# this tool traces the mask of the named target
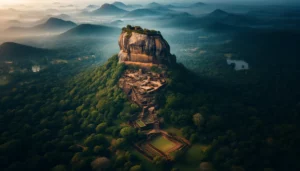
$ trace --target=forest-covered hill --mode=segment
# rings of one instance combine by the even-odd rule
[[[94,168],[101,168],[125,170],[132,168],[140,168],[148,170],[154,167],[162,170],[186,167],[188,165],[195,169],[204,161],[212,162],[216,170],[229,170],[233,168],[245,168],[253,170],[260,170],[269,168],[278,169],[284,169],[288,164],[292,168],[299,168],[297,161],[297,146],[299,142],[298,127],[300,104],[285,103],[275,106],[261,106],[261,102],[267,99],[272,103],[271,94],[266,93],[258,99],[256,95],[265,92],[252,92],[251,88],[240,97],[240,90],[218,83],[206,78],[197,76],[179,64],[169,69],[168,74],[167,87],[156,96],[156,101],[161,107],[159,113],[164,119],[163,128],[167,129],[173,127],[194,144],[207,144],[209,148],[202,152],[200,159],[189,162],[185,154],[178,154],[175,163],[170,163],[162,160],[156,161],[148,166],[149,161],[144,161],[131,146],[131,141],[137,141],[145,136],[127,125],[128,121],[136,115],[140,110],[138,106],[129,102],[124,94],[117,86],[118,79],[126,68],[126,66],[118,63],[117,56],[113,56],[104,66],[96,67],[59,81],[48,72],[41,72],[34,84],[27,84],[14,88],[12,92],[1,98],[0,108],[1,116],[1,130],[0,149],[1,167],[7,170],[31,169],[46,170],[90,170]],[[276,167],[270,163],[277,163]],[[158,71],[154,67],[152,71]]]

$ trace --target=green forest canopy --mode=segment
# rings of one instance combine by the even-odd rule
[[[145,137],[137,130],[124,125],[129,120],[140,110],[138,106],[129,102],[125,95],[117,85],[118,80],[126,68],[124,64],[118,64],[117,56],[113,56],[102,67],[94,67],[83,72],[64,82],[55,85],[51,79],[42,79],[34,85],[26,85],[16,88],[9,94],[1,98],[0,108],[1,118],[0,159],[1,167],[7,170],[18,170],[26,168],[41,170],[90,170],[94,167],[103,167],[110,169],[136,170],[140,167],[147,169],[134,154],[130,145],[132,141],[137,141]],[[168,86],[156,96],[156,102],[160,105],[159,116],[164,118],[166,125],[170,125],[180,129],[184,137],[195,143],[202,143],[211,144],[211,148],[206,153],[202,160],[212,162],[216,170],[229,170],[236,165],[251,170],[260,170],[268,168],[283,169],[288,165],[292,168],[300,168],[297,159],[299,139],[298,126],[300,106],[294,106],[283,102],[281,106],[260,106],[260,101],[267,99],[272,103],[271,94],[265,94],[257,100],[255,94],[264,92],[252,92],[250,88],[246,96],[239,96],[239,90],[233,89],[229,86],[218,84],[208,79],[197,76],[179,64],[168,70]],[[152,164],[157,164],[163,170],[172,168],[172,163],[166,163],[159,158]],[[101,164],[99,157],[106,158],[105,166]],[[181,161],[179,156],[177,162]]]

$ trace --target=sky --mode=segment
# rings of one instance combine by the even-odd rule
[[[138,0],[118,0],[127,3],[134,3],[143,4],[155,1],[156,2],[164,4],[168,3],[183,2],[191,2],[189,3],[197,2],[202,1],[200,2],[211,3],[220,2],[224,3],[231,2],[242,4],[240,3],[250,3],[267,2],[271,4],[280,4],[295,3],[300,1],[298,0],[142,0],[144,1]],[[5,5],[25,4],[36,3],[45,3],[62,2],[63,1],[56,0],[0,0],[0,6]],[[64,0],[63,4],[73,3],[88,4],[92,3],[96,4],[111,3],[117,0]]]

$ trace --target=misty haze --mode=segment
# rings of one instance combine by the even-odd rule
[[[31,170],[45,171],[201,171],[299,171],[300,117],[299,47],[300,37],[300,3],[295,0],[270,0],[266,1],[232,0],[141,1],[131,0],[118,1],[108,0],[76,0],[54,1],[26,0],[0,0],[0,170],[7,171]]]

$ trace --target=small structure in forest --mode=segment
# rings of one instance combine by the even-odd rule
[[[32,72],[37,73],[35,72],[40,72],[41,68],[39,65],[36,65],[32,66]]]
[[[169,133],[162,131],[158,131],[160,132],[152,132],[148,133],[147,138],[147,139],[141,141],[135,144],[135,148],[145,156],[152,160],[154,157],[159,156],[163,157],[167,160],[174,160],[175,157],[177,152],[187,150],[190,144],[186,139],[172,135],[168,134]]]

